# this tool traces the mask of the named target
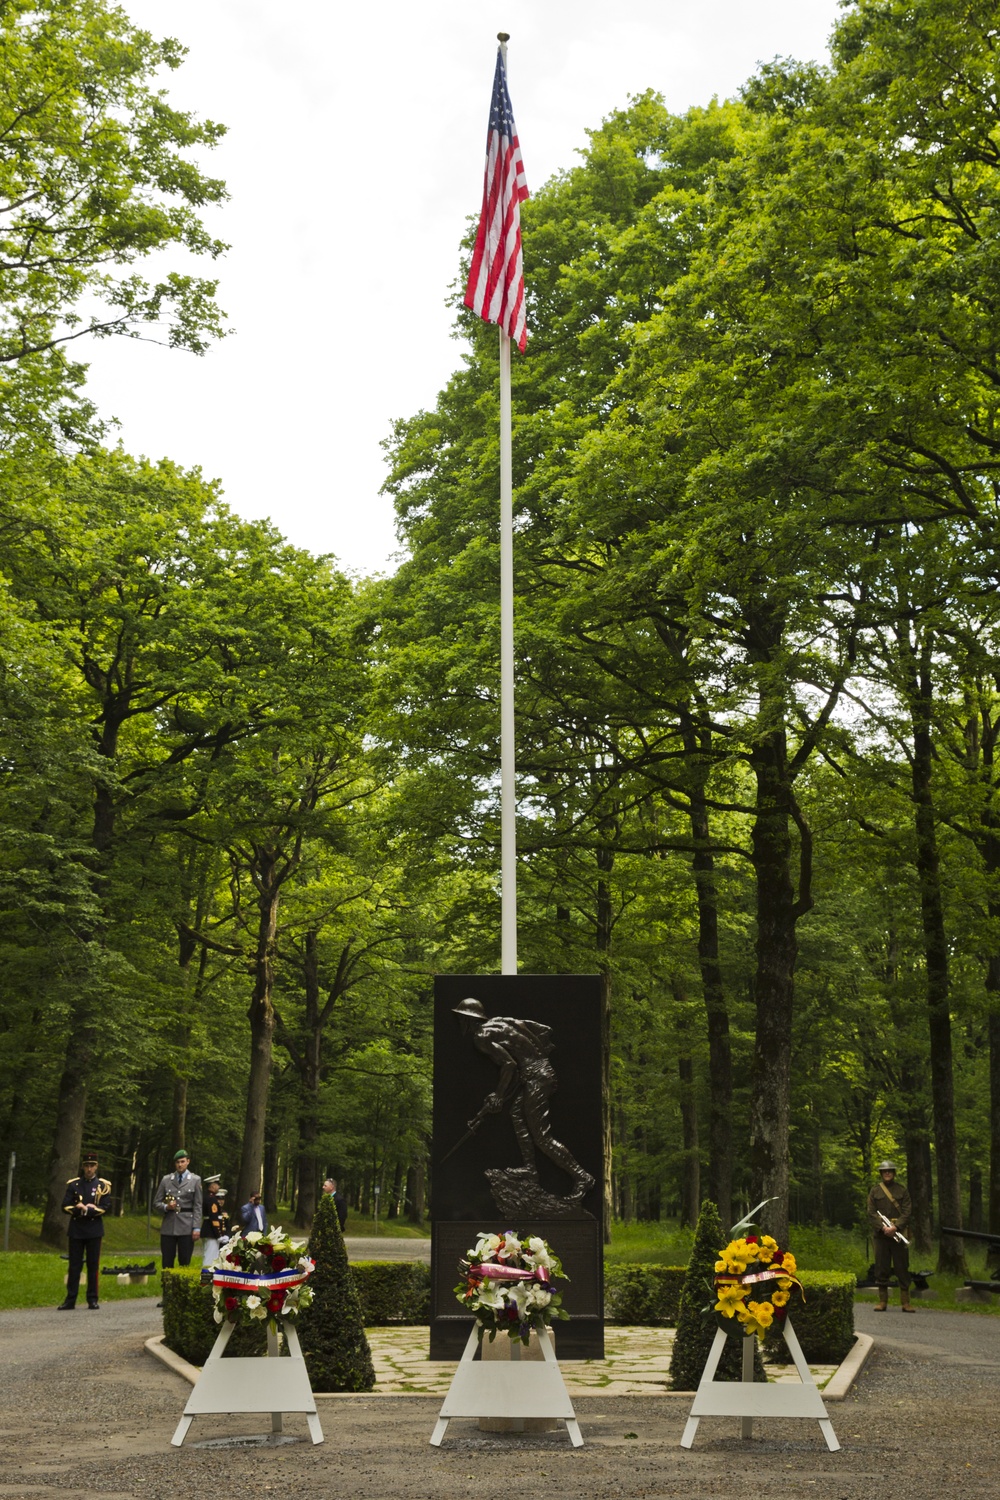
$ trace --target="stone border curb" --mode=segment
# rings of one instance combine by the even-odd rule
[[[831,1401],[837,1402],[845,1400],[868,1358],[874,1345],[875,1340],[872,1336],[858,1332],[855,1336],[855,1345],[849,1352],[821,1392],[824,1402]]]
[[[161,1334],[144,1340],[144,1347],[146,1351],[190,1384],[195,1385],[201,1373],[199,1369],[165,1346],[164,1341],[165,1335]]]
[[[856,1333],[854,1346],[836,1370],[820,1393],[824,1401],[842,1402],[848,1395],[870,1354],[875,1341],[871,1335]],[[145,1350],[193,1386],[198,1380],[200,1370],[166,1347],[163,1334],[144,1340]],[[405,1399],[414,1395],[429,1399],[436,1399],[427,1392],[389,1392],[376,1390],[367,1392],[314,1393],[316,1400],[337,1399],[350,1399],[358,1396]],[[669,1398],[693,1399],[695,1393],[665,1390],[656,1394]],[[600,1397],[601,1391],[595,1390],[593,1394]]]

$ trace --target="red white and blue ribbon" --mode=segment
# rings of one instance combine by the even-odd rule
[[[214,1269],[212,1275],[212,1285],[236,1291],[254,1292],[260,1290],[290,1289],[306,1282],[315,1266],[311,1261],[307,1269],[295,1268],[285,1271],[268,1275],[263,1275],[220,1268]]]

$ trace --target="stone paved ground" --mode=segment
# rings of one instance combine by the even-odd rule
[[[678,1448],[686,1405],[674,1397],[593,1395],[576,1398],[586,1446],[574,1452],[562,1433],[525,1437],[483,1435],[472,1422],[454,1422],[440,1451],[427,1445],[439,1402],[437,1397],[343,1397],[322,1402],[325,1444],[215,1451],[189,1446],[174,1451],[168,1443],[190,1387],[143,1352],[142,1340],[160,1330],[153,1303],[140,1301],[62,1315],[45,1309],[0,1314],[0,1496],[15,1500],[144,1497],[149,1500],[218,1494],[303,1500],[480,1500],[485,1494],[578,1500],[879,1500],[890,1492],[910,1500],[996,1500],[1000,1467],[1000,1320],[928,1311],[913,1319],[859,1308],[858,1324],[880,1340],[851,1397],[830,1410],[844,1450],[830,1455],[813,1423],[757,1423],[752,1441],[740,1442],[735,1421],[704,1421],[691,1453]],[[197,1418],[190,1437],[196,1441],[262,1432],[258,1417]],[[286,1418],[288,1433],[305,1436],[304,1419]]]
[[[673,1329],[627,1328],[607,1328],[605,1338],[605,1361],[567,1361],[561,1368],[571,1397],[599,1394],[609,1397],[655,1395],[665,1393],[673,1341]],[[428,1331],[424,1327],[369,1329],[378,1387],[384,1393],[445,1395],[455,1370],[455,1363],[428,1361]],[[800,1383],[794,1366],[767,1367],[770,1378],[781,1383]],[[834,1372],[834,1365],[810,1366],[816,1384],[823,1387]]]

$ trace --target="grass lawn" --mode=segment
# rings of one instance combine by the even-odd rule
[[[12,1251],[0,1254],[0,1309],[43,1307],[55,1308],[64,1298],[67,1263],[56,1253],[40,1254],[32,1252]],[[158,1298],[160,1293],[160,1280],[158,1272],[146,1285],[119,1286],[114,1277],[102,1275],[100,1279],[100,1296],[102,1303],[139,1297]],[[84,1268],[78,1305],[86,1306],[86,1273]],[[116,1262],[126,1264],[128,1258],[104,1255],[102,1265]]]
[[[396,1238],[430,1239],[430,1220],[420,1227],[400,1219],[386,1220],[379,1217],[377,1231],[377,1237]],[[368,1238],[375,1237],[375,1220],[370,1217],[365,1218],[353,1210],[349,1210],[345,1233],[347,1237]]]
[[[159,1252],[159,1217],[154,1215],[151,1231],[147,1231],[147,1219],[144,1213],[105,1218],[104,1254],[146,1254],[146,1259],[154,1251]],[[47,1254],[57,1253],[40,1239],[42,1209],[30,1206],[19,1206],[11,1211],[10,1251]]]

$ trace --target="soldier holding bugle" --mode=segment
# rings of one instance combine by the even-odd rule
[[[904,1184],[897,1181],[895,1164],[888,1159],[879,1164],[879,1180],[868,1193],[867,1213],[873,1239],[875,1258],[875,1274],[879,1297],[874,1310],[885,1311],[888,1305],[890,1276],[894,1270],[899,1283],[902,1312],[914,1312],[910,1299],[909,1246],[905,1232],[910,1223],[912,1212],[911,1197]]]

